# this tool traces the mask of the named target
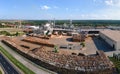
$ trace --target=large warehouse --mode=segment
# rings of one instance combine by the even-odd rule
[[[120,50],[120,31],[110,30],[103,30],[105,31],[100,31],[100,37],[102,38],[111,46],[116,50]]]

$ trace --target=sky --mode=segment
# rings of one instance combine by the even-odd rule
[[[15,19],[36,20],[40,20],[57,19],[61,20],[63,19],[80,20],[112,20],[120,20],[120,0],[0,0],[0,19]]]

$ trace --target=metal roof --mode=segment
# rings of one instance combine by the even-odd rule
[[[109,38],[116,42],[120,41],[120,31],[112,30],[103,30],[105,31],[100,31],[101,33],[105,35]]]

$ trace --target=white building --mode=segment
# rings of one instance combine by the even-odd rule
[[[23,28],[30,28],[34,30],[40,29],[39,28],[39,26],[26,26]]]
[[[116,50],[120,50],[120,31],[110,30],[103,30],[105,31],[100,31],[100,37],[102,38],[111,46]]]

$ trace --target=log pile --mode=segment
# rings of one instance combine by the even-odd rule
[[[42,45],[50,47],[54,47],[54,44],[49,43],[45,40],[44,39],[40,39],[32,37],[26,37],[26,38],[21,41],[23,41],[32,43],[40,45]]]
[[[50,51],[44,46],[41,47],[36,49],[32,51],[29,51],[36,56],[40,57],[38,58],[37,59],[46,63],[47,64],[51,65],[53,67],[48,67],[53,70],[54,70],[54,68],[55,66],[55,70],[58,72],[61,72],[61,68],[64,73],[63,74],[67,73],[71,74],[73,72],[80,73],[84,74],[82,73],[88,73],[97,74],[95,73],[101,74],[99,73],[106,74],[112,74],[113,72],[113,68],[114,66],[110,61],[105,55],[103,51],[97,51],[99,52],[95,55],[89,56],[91,55],[85,56],[70,55],[66,55],[57,53]],[[21,51],[23,50],[19,47],[21,46],[19,46],[13,42],[11,41],[13,40],[3,40],[8,43],[12,46],[16,48],[18,50],[22,50],[20,51],[25,52],[25,50]],[[69,71],[73,71],[71,73],[67,72]],[[31,53],[27,53],[25,54],[29,54]],[[64,68],[64,72],[63,70]]]
[[[73,42],[77,42],[84,41],[85,40],[85,36],[82,34],[73,34],[72,38],[73,40]]]

